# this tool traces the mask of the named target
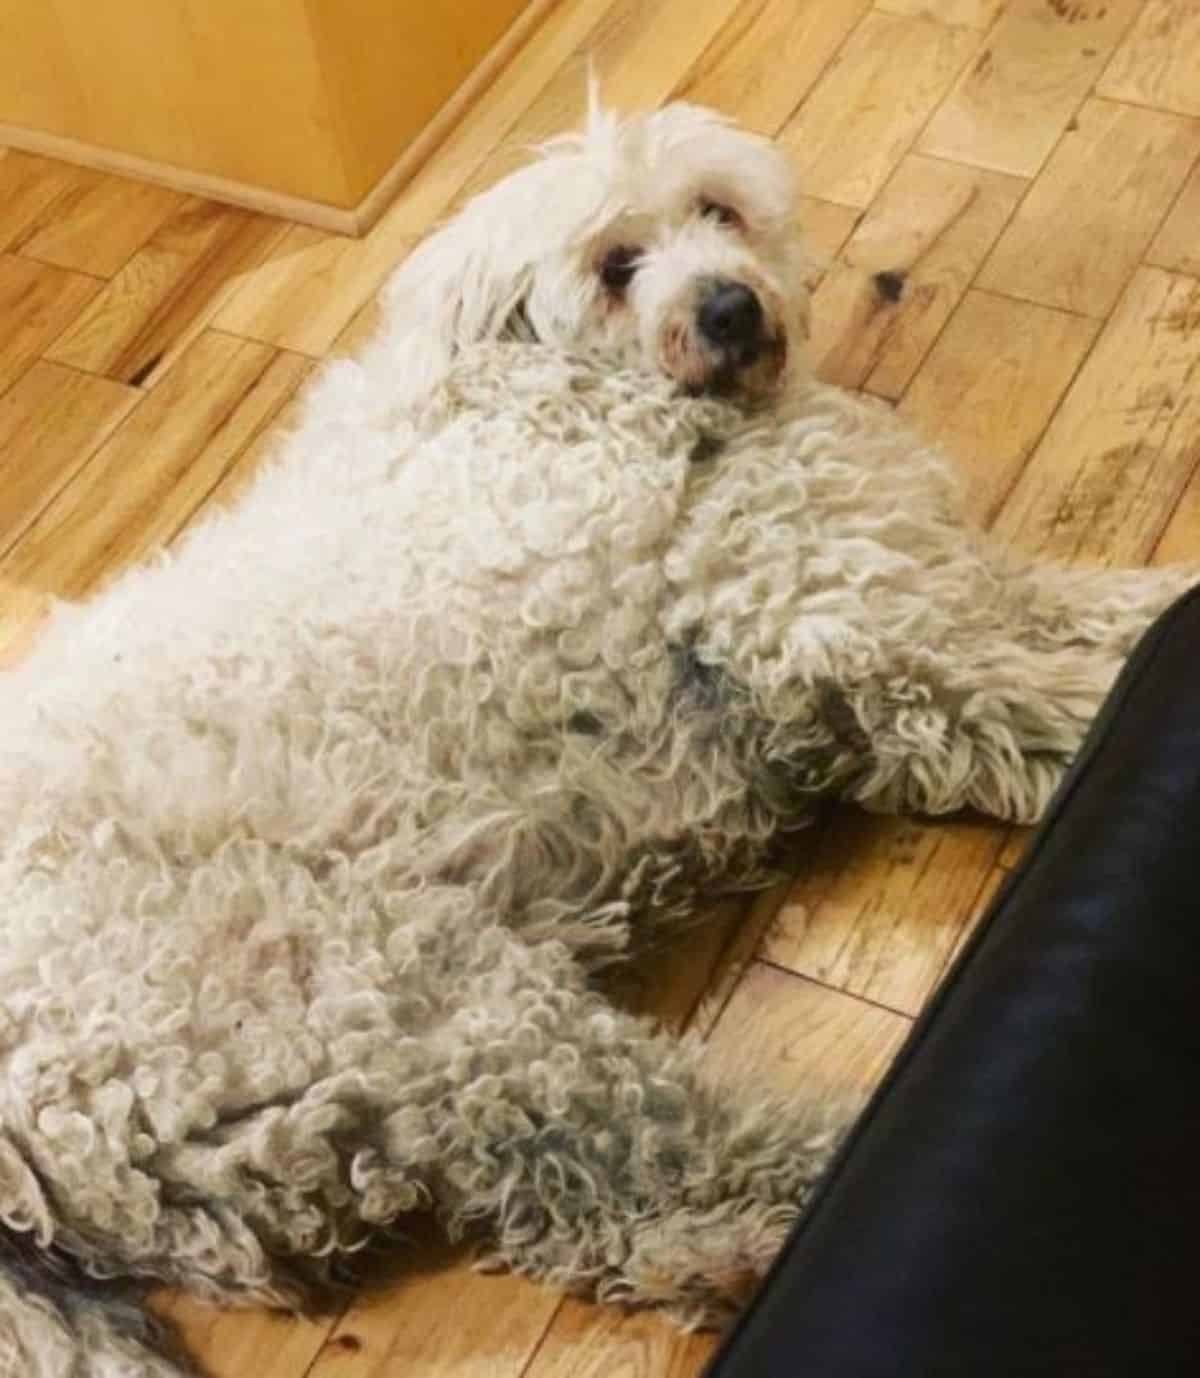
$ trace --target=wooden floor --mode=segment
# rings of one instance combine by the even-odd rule
[[[357,242],[10,152],[0,156],[0,654],[20,655],[48,595],[80,596],[123,563],[167,540],[257,462],[317,359],[351,349],[370,327],[372,293],[433,220],[515,163],[523,147],[576,121],[590,53],[612,104],[644,107],[678,95],[721,107],[790,148],[805,176],[808,226],[817,258],[816,356],[825,377],[879,394],[952,451],[970,477],[973,510],[1014,542],[1069,560],[1136,562],[1200,557],[1200,4],[1192,0],[713,0],[566,0],[367,239]],[[793,847],[798,880],[760,898],[746,916],[728,909],[669,964],[642,974],[629,999],[709,1035],[712,1063],[733,1074],[752,1066],[800,1094],[853,1105],[875,1081],[1024,841],[1019,832],[968,820],[936,826],[843,814]],[[461,1257],[425,1255],[412,1274],[322,1323],[213,1312],[171,1297],[161,1303],[217,1378],[691,1378],[714,1342],[680,1335],[661,1321],[563,1301],[529,1283],[474,1275]],[[881,268],[904,275],[899,301],[883,302],[869,280]]]

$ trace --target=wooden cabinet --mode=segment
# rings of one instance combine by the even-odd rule
[[[491,72],[552,0],[0,0],[0,142],[110,168],[343,229],[362,229],[374,206],[451,120],[457,107]]]

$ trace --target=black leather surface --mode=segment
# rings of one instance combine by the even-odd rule
[[[1030,849],[917,1027],[848,1141],[780,1261],[707,1372],[711,1378],[1165,1378],[1200,1375],[1200,596],[1193,592],[1164,616],[1135,653]]]

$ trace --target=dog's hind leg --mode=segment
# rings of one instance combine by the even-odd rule
[[[801,1110],[711,1084],[699,1062],[699,1046],[659,1034],[645,1022],[616,1010],[587,986],[580,968],[559,943],[526,944],[505,929],[482,933],[458,986],[459,1008],[444,1025],[448,1080],[426,1120],[435,1172],[434,1204],[455,1232],[481,1227],[491,1239],[490,1262],[577,1292],[635,1304],[663,1305],[688,1322],[717,1319],[744,1298],[745,1290],[769,1265],[823,1163],[827,1149],[814,1141]]]
[[[1197,580],[1194,573],[1178,570],[1089,570],[1031,565],[1003,571],[994,596],[963,601],[954,620],[926,642],[915,636],[863,685],[845,690],[842,711],[857,735],[862,762],[845,789],[846,796],[874,810],[940,813],[971,808],[1012,821],[1033,822],[1042,814],[1131,648],[1155,616]]]

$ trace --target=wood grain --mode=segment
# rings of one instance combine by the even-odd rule
[[[309,1319],[263,1310],[222,1309],[180,1293],[162,1290],[151,1299],[151,1309],[165,1321],[200,1373],[212,1378],[242,1378],[251,1373],[257,1378],[296,1378],[307,1373],[334,1325],[334,1318]]]
[[[869,0],[844,0],[834,5],[825,0],[744,0],[714,36],[674,93],[680,98],[727,111],[737,111],[740,123],[765,134],[775,134],[802,102],[831,59],[869,8]]]
[[[1077,112],[1139,6],[1136,0],[1012,0],[979,52],[927,126],[918,146],[924,152],[1026,177],[1036,174]]]
[[[1200,163],[1198,163],[1147,254],[1146,261],[1161,267],[1200,276]]]
[[[560,1303],[552,1290],[512,1276],[485,1276],[473,1269],[470,1253],[443,1245],[422,1222],[412,1242],[412,1267],[393,1282],[367,1292],[341,1316],[305,1378],[380,1378],[384,1375],[437,1374],[439,1378],[521,1378]],[[229,1369],[227,1378],[244,1378],[244,1373]],[[220,1371],[212,1378],[226,1378]]]
[[[793,153],[808,195],[859,208],[868,207],[976,47],[979,35],[919,18],[907,18],[873,11],[859,24],[798,113],[782,130],[781,141]]]
[[[875,8],[891,13],[915,17],[933,18],[950,25],[959,25],[984,30],[989,29],[1005,8],[1009,0],[879,0]]]
[[[668,1319],[652,1313],[626,1314],[614,1307],[599,1307],[568,1298],[555,1318],[523,1378],[690,1378],[700,1372],[715,1349],[718,1337],[710,1333],[684,1333]]]
[[[1021,180],[914,155],[905,159],[859,224],[817,292],[813,304],[814,355],[820,377],[848,388],[863,388],[890,399],[900,397],[1013,212],[1027,185]],[[883,271],[894,281],[895,298],[880,291],[874,276]]]
[[[1148,0],[1128,37],[1118,50],[1099,85],[1100,94],[1116,99],[1200,117],[1200,7],[1192,0]]]
[[[246,211],[193,199],[188,201],[123,268],[47,355],[58,362],[140,387],[152,387],[219,309],[223,300],[235,288],[239,278],[264,258],[285,231],[281,222]]]
[[[30,222],[10,246],[26,256],[54,265],[111,278],[169,217],[180,210],[185,199],[181,194],[142,182],[79,169],[69,185]]]
[[[1173,202],[1200,151],[1200,122],[1179,116],[1091,99],[1080,110],[1076,129],[1066,135],[1050,161],[1045,176],[1037,180],[979,276],[980,286],[1040,303],[1101,317],[1110,311]]]
[[[929,994],[961,929],[978,905],[982,876],[992,867],[1004,839],[1003,829],[991,822],[878,818],[847,812],[832,820],[817,851],[797,880],[766,937],[762,951],[768,960],[790,971],[906,1014],[916,1014]]]
[[[968,478],[968,509],[975,520],[989,525],[1007,497],[1099,331],[1098,323],[1079,316],[979,291],[970,291],[957,310],[898,407],[922,437],[939,444]]]
[[[614,0],[586,39],[586,61],[567,62],[553,77],[471,177],[459,189],[452,204],[460,204],[529,160],[531,146],[579,125],[586,108],[586,78],[588,66],[596,73],[605,105],[620,111],[654,108],[672,96],[710,40],[735,11],[738,0],[661,0],[650,6],[639,0]]]
[[[99,280],[8,255],[0,255],[0,319],[5,323],[0,339],[0,397],[51,345],[97,294],[102,285]]]
[[[995,529],[1023,549],[1059,558],[1113,564],[1145,561],[1200,458],[1200,282],[1144,266],[1137,273],[1000,514]]]
[[[37,223],[44,223],[55,202],[72,187],[79,175],[79,170],[66,164],[7,149],[0,149],[0,251],[7,251]]]
[[[801,196],[800,201],[799,222],[809,260],[808,286],[814,291],[827,272],[831,269],[849,237],[861,221],[863,212],[811,197]]]
[[[12,582],[64,597],[78,597],[123,565],[167,542],[289,394],[302,361],[255,344],[208,332],[190,348],[160,386],[123,423],[66,488],[50,502],[0,564],[0,573]]]
[[[746,1087],[764,1083],[789,1096],[817,1129],[842,1126],[857,1113],[888,1067],[910,1027],[909,1019],[757,961],[748,969],[711,1036],[706,1058],[715,1075]]]
[[[0,557],[9,549],[35,518],[68,483],[136,403],[139,395],[133,390],[40,360],[0,400],[0,474],[4,475],[0,495]]]

